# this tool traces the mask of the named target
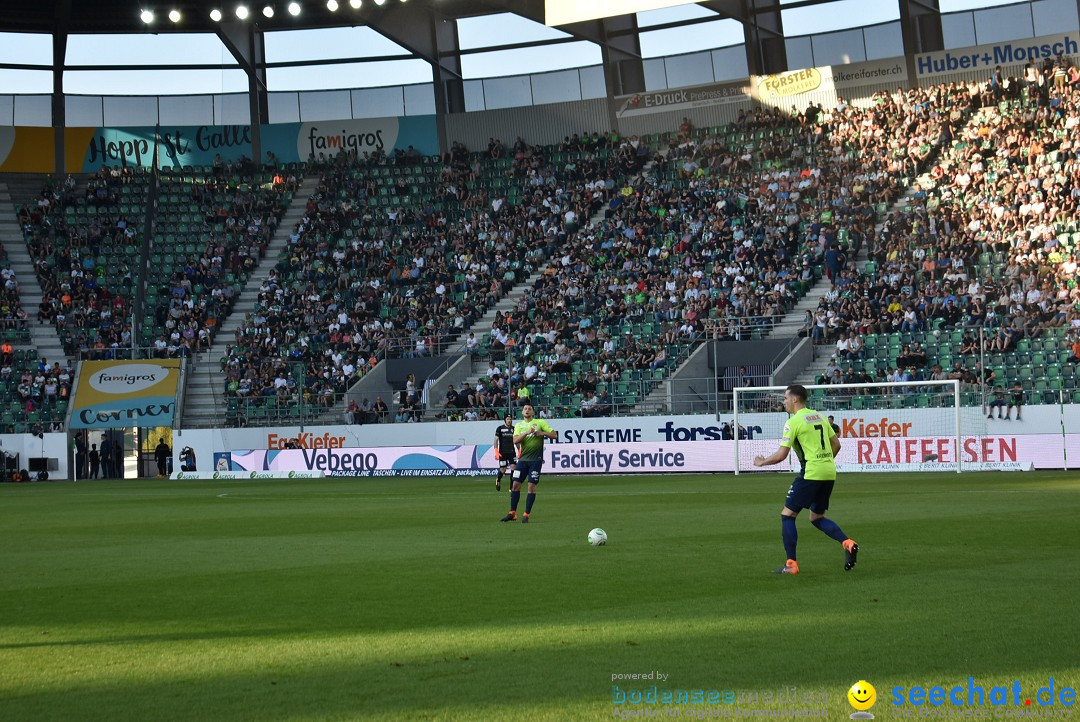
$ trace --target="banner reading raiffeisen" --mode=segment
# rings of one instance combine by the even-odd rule
[[[173,422],[179,385],[180,361],[176,359],[141,361],[84,361],[80,369],[75,395],[72,401],[71,428],[117,428],[170,426]]]

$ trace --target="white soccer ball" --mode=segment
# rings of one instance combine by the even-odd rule
[[[601,528],[593,528],[588,535],[588,541],[591,546],[596,547],[606,544],[608,537],[607,533]]]

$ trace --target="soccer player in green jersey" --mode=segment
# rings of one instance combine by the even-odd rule
[[[807,408],[808,389],[800,385],[790,385],[784,393],[784,409],[791,415],[784,427],[780,448],[769,457],[757,456],[754,461],[755,466],[760,467],[773,465],[785,460],[793,448],[801,465],[800,471],[789,489],[781,515],[783,543],[787,557],[786,564],[773,573],[798,574],[799,568],[796,559],[797,533],[795,520],[798,514],[804,508],[810,508],[811,523],[821,531],[842,544],[845,554],[844,570],[849,572],[856,564],[858,545],[842,531],[837,524],[825,516],[837,474],[835,459],[841,445],[832,427],[820,413]]]
[[[517,507],[520,497],[520,490],[523,480],[528,479],[528,493],[526,499],[526,510],[521,520],[523,524],[529,522],[544,459],[543,452],[545,439],[557,439],[557,434],[545,420],[535,418],[533,406],[527,403],[522,409],[523,420],[515,423],[513,440],[518,449],[518,460],[511,477],[512,481],[510,495],[511,507],[509,513],[499,521],[509,522],[517,520]]]

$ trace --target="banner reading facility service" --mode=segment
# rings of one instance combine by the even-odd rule
[[[175,359],[140,361],[84,361],[81,366],[72,405],[71,428],[91,429],[170,426],[173,422],[179,384],[180,360]]]

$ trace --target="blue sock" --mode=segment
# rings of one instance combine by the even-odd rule
[[[511,511],[516,511],[518,504],[520,496],[520,491],[516,491],[512,490],[510,494],[510,504]]]
[[[781,515],[782,525],[782,537],[785,550],[788,559],[796,560],[796,549],[798,536],[795,517]]]
[[[830,537],[841,543],[848,538],[836,523],[827,518],[822,518],[811,522],[813,525]]]
[[[531,510],[535,500],[536,494],[534,493],[527,493],[526,498],[526,505],[525,514],[531,514]]]

